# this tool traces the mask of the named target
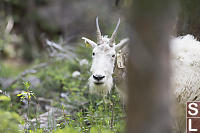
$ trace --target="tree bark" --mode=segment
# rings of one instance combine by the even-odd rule
[[[175,12],[175,0],[167,0],[163,1],[159,0],[133,0],[130,5],[127,17],[130,27],[131,31],[136,31],[133,33],[131,33],[130,52],[128,74],[129,83],[128,102],[128,110],[127,133],[170,133],[172,125],[171,126],[170,106],[171,102],[170,97],[170,66],[169,57],[170,53],[169,48],[169,36],[172,32],[174,21],[176,16]]]

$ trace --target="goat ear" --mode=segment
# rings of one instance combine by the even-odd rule
[[[113,46],[115,46],[115,50],[118,51],[124,47],[125,45],[129,40],[129,38],[126,38],[122,40],[116,45]]]
[[[93,41],[84,37],[81,38],[84,40],[84,41],[87,47],[87,43],[88,44],[93,48],[97,46],[97,44]]]

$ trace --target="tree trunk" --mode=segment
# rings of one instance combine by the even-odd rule
[[[181,10],[179,14],[179,18],[177,26],[177,29],[178,35],[192,34],[193,35],[199,40],[200,40],[200,5],[200,1],[198,0],[180,0],[180,4]]]
[[[127,129],[128,133],[170,133],[171,131],[170,102],[170,77],[169,46],[169,36],[172,32],[174,21],[176,17],[175,12],[175,8],[177,3],[172,3],[176,0],[167,0],[163,1],[159,0],[133,0],[129,9],[127,17],[130,27],[131,31],[135,31],[131,39],[130,46],[129,70],[128,75],[129,82],[128,103],[128,114]]]

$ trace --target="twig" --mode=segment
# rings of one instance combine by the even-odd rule
[[[64,48],[63,46],[62,48],[62,44],[64,44],[64,41],[61,40],[59,43],[56,43],[52,41],[49,41],[47,38],[46,41],[45,41],[48,47],[49,47],[48,51],[49,53],[49,57],[60,59],[66,59],[66,58],[70,60],[74,59],[76,56],[76,54],[74,54],[73,49],[68,46]]]
[[[111,117],[110,128],[112,129],[113,128],[114,120],[114,104],[112,104],[111,107],[111,114],[112,112]]]

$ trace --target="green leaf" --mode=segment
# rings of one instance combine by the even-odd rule
[[[28,99],[31,99],[31,95],[28,95]]]
[[[17,94],[18,97],[22,96],[24,94]]]
[[[1,96],[0,97],[0,101],[10,101],[11,100],[10,97],[3,95]]]
[[[93,47],[88,43],[85,43],[85,46],[89,48]]]

